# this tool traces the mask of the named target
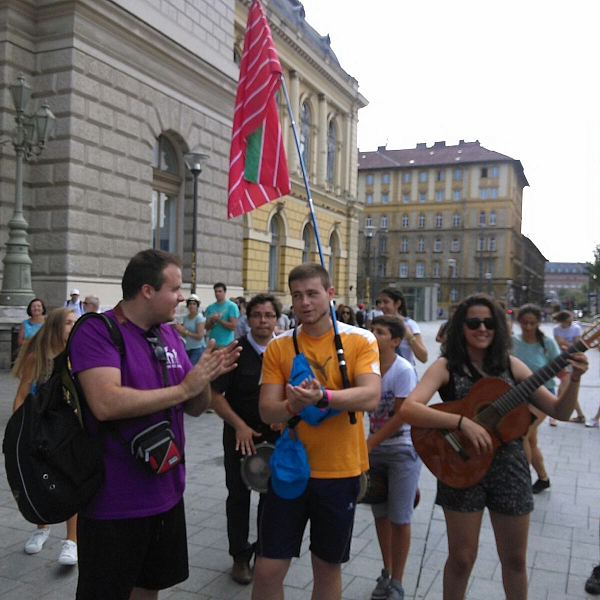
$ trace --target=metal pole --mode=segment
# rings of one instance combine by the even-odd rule
[[[193,199],[193,233],[191,249],[191,269],[190,273],[191,285],[191,293],[196,294],[196,279],[197,257],[197,242],[198,220],[198,181],[200,172],[196,170],[193,173],[194,178]]]

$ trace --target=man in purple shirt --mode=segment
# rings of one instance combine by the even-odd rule
[[[70,353],[72,364],[90,409],[84,415],[89,432],[100,437],[104,448],[105,480],[94,500],[79,514],[78,532],[79,572],[77,600],[127,600],[131,598],[158,599],[158,591],[172,586],[188,578],[187,542],[183,497],[185,482],[185,469],[183,460],[157,474],[132,452],[131,441],[143,431],[162,422],[172,431],[175,444],[183,457],[185,443],[183,413],[198,417],[210,404],[210,381],[234,368],[239,351],[234,344],[217,352],[212,341],[196,366],[192,367],[179,336],[167,323],[173,320],[177,305],[184,300],[181,289],[182,279],[178,258],[158,250],[145,250],[131,259],[122,280],[123,300],[106,314],[117,323],[123,338],[124,354],[120,354],[112,341],[106,326],[98,320],[87,320],[77,331],[73,338]]]

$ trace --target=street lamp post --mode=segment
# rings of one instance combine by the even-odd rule
[[[457,263],[456,259],[451,258],[447,260],[448,268],[448,315],[450,311],[450,307],[452,303],[452,289],[451,280],[455,270]]]
[[[24,112],[34,90],[25,82],[22,72],[15,83],[9,86],[16,112],[16,128],[13,136],[0,141],[1,144],[12,142],[16,155],[15,190],[15,207],[13,216],[8,224],[9,230],[6,253],[3,262],[4,268],[2,286],[0,293],[0,305],[9,306],[25,306],[34,296],[31,281],[31,261],[27,236],[28,224],[23,215],[23,162],[41,154],[45,147],[56,119],[45,102],[35,115]]]
[[[209,159],[209,154],[189,152],[184,155],[186,165],[194,177],[193,200],[193,228],[192,237],[191,260],[190,270],[191,288],[191,293],[195,295],[196,289],[197,249],[198,215],[198,180],[202,170],[202,161]]]
[[[367,224],[364,228],[365,243],[365,247],[367,255],[366,265],[365,272],[365,298],[367,306],[370,310],[371,307],[371,300],[370,277],[370,270],[371,248],[371,241],[374,235],[376,227]]]

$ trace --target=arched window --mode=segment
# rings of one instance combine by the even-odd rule
[[[404,228],[408,228],[409,224],[409,219],[408,214],[405,213],[402,217],[402,227]]]
[[[383,229],[387,229],[388,225],[388,219],[387,215],[382,215],[381,218],[380,228]]]
[[[310,171],[310,160],[311,142],[312,120],[310,108],[307,102],[303,102],[301,108],[300,131],[300,146],[303,159],[307,171]]]
[[[166,137],[161,135],[154,146],[152,163],[153,171],[153,178],[151,208],[151,226],[150,243],[153,248],[171,252],[177,252],[176,236],[177,230],[177,215],[182,179],[180,175],[180,165],[176,149]]]
[[[478,243],[477,248],[478,251],[484,251],[485,249],[485,238],[482,236],[481,235],[478,239]]]
[[[310,261],[310,255],[312,247],[312,231],[310,225],[305,225],[302,235],[303,244],[302,257],[302,263]]]
[[[433,264],[433,277],[436,278],[440,278],[441,276],[441,272],[440,263],[439,261],[435,261]]]
[[[435,219],[435,224],[436,228],[441,228],[442,226],[442,215],[441,213],[437,213]]]
[[[484,226],[486,225],[486,215],[485,211],[481,211],[479,217],[479,225],[483,227]]]
[[[455,212],[453,216],[453,226],[454,228],[458,228],[460,225],[460,216],[458,212]]]
[[[367,216],[365,219],[365,226],[372,226],[372,220],[371,216]]]
[[[275,217],[271,219],[270,230],[271,239],[269,245],[269,260],[268,287],[269,291],[276,291],[278,288],[279,260],[280,228],[276,218]]]
[[[408,239],[405,237],[401,239],[400,249],[400,253],[401,252],[405,253],[408,252]]]
[[[425,248],[425,241],[423,237],[419,237],[421,238],[418,238],[417,249],[418,252],[424,252]]]
[[[327,154],[327,181],[334,184],[335,170],[335,156],[337,144],[337,139],[335,123],[331,120],[328,127]]]
[[[423,229],[425,226],[425,217],[424,213],[420,213],[418,219],[418,228]]]
[[[490,212],[490,220],[489,222],[490,226],[495,226],[497,221],[497,217],[495,209]]]

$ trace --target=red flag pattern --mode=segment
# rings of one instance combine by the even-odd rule
[[[281,83],[282,69],[273,42],[269,25],[259,0],[254,0],[250,6],[246,31],[236,100],[231,147],[228,200],[228,218],[232,218],[250,211],[290,192],[290,182],[275,94]]]

